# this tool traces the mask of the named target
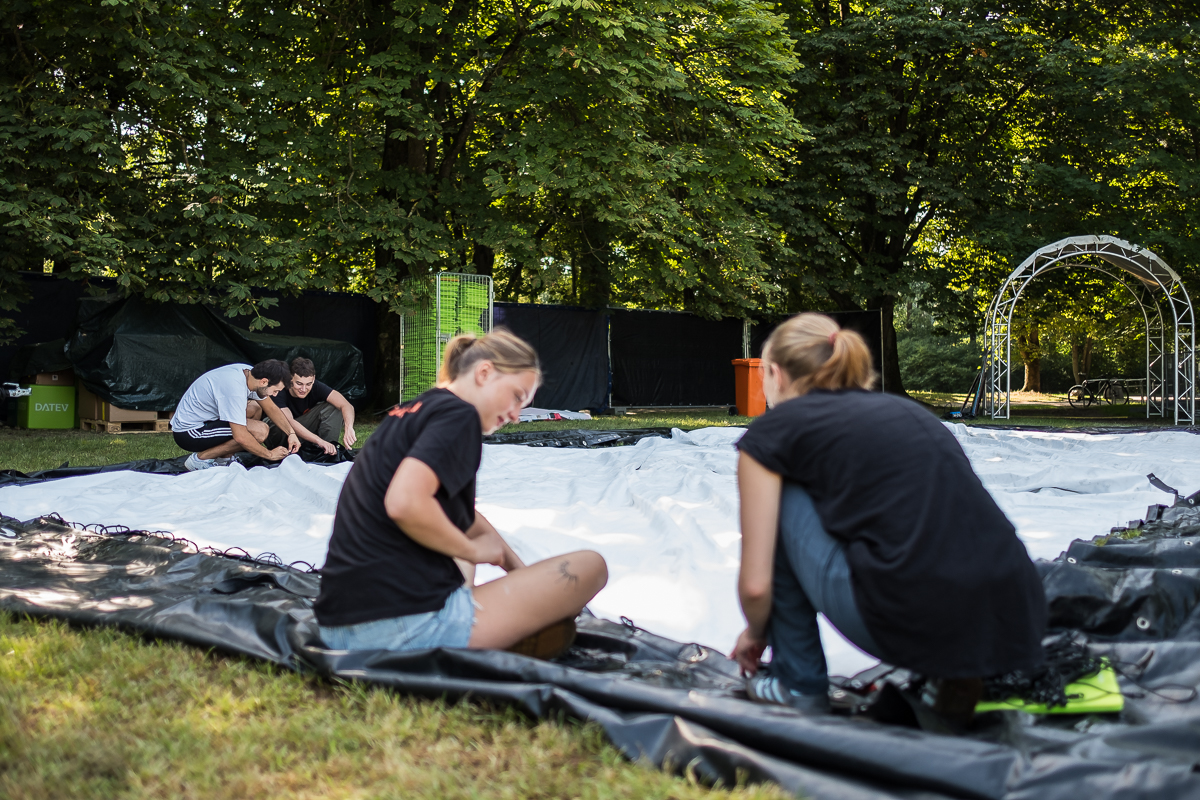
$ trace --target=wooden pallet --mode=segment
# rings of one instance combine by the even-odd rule
[[[161,419],[145,421],[125,422],[111,422],[103,420],[83,419],[80,424],[83,431],[96,431],[109,434],[154,433],[165,433],[170,432],[170,419]]]

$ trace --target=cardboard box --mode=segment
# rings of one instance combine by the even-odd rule
[[[19,427],[33,429],[69,429],[75,427],[76,413],[75,386],[59,386],[31,385],[31,396],[18,398],[17,418]]]
[[[98,420],[103,419],[103,402],[94,394],[87,390],[81,382],[77,388],[77,398],[78,416],[80,420],[91,419]]]
[[[69,369],[64,371],[54,372],[39,373],[36,375],[30,376],[22,380],[22,385],[63,386],[75,386],[75,377],[73,371]]]
[[[123,409],[112,405],[108,403],[104,403],[104,416],[101,418],[110,422],[141,422],[154,421],[158,419],[158,412],[154,411],[143,411]]]
[[[158,412],[152,411],[139,411],[120,408],[104,401],[80,384],[78,388],[78,397],[79,419],[83,420],[88,419],[115,422],[146,422],[158,419]]]

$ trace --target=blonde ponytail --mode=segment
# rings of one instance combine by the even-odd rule
[[[854,388],[871,389],[876,378],[869,349],[861,336],[857,332],[841,329],[829,316],[808,312],[789,318],[772,332],[763,347],[763,358],[778,365],[793,382],[801,381],[803,390],[820,389],[834,390]]]
[[[531,371],[541,377],[540,363],[536,351],[526,342],[505,328],[499,326],[479,339],[473,334],[463,334],[453,337],[446,345],[438,375],[438,385],[443,386],[451,382],[480,361],[488,361],[501,373],[513,373]]]

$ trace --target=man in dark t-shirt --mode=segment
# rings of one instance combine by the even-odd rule
[[[286,389],[275,398],[276,405],[292,423],[299,438],[322,448],[326,454],[334,455],[338,438],[342,436],[346,447],[353,447],[356,442],[356,436],[354,431],[355,409],[342,394],[317,379],[313,362],[309,358],[298,357],[293,359],[290,365],[292,377]],[[272,427],[270,436],[274,438],[276,429]]]

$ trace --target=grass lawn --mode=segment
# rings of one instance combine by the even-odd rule
[[[80,629],[0,614],[0,798],[122,798],[395,797],[772,798],[785,796],[774,786],[709,789],[624,760],[595,727],[564,721],[530,721],[512,711],[469,703],[452,705],[403,697],[390,691],[303,677],[258,662],[224,656],[176,643],[150,641],[109,630]],[[181,455],[169,434],[110,435],[72,431],[19,431],[0,427],[0,468],[28,472],[63,465],[84,466]],[[645,412],[593,420],[529,423],[504,430],[675,427],[683,429],[748,424],[750,419],[707,410],[675,413]],[[1005,424],[1069,427],[1118,424],[1145,427],[1146,419],[1100,416],[1112,407],[1066,416],[1054,399],[1034,398]],[[917,395],[931,406],[959,405],[961,398]],[[358,425],[360,443],[370,436],[374,422]]]
[[[0,470],[8,469],[26,472],[55,468],[68,462],[71,466],[93,466],[152,458],[173,458],[183,454],[169,434],[141,433],[114,435],[74,430],[66,431],[21,430],[0,426]],[[747,425],[751,418],[706,411],[673,413],[632,413],[622,417],[606,416],[587,421],[547,421],[505,426],[501,432],[570,429],[574,428],[607,429],[674,427],[689,430],[710,426]],[[378,424],[369,418],[355,425],[360,447]]]
[[[598,727],[565,722],[533,722],[511,710],[472,703],[449,704],[405,697],[390,691],[304,677],[257,662],[221,656],[179,643],[150,641],[109,630],[74,629],[60,623],[32,621],[0,613],[0,796],[9,800],[64,798],[400,798],[781,798],[786,796],[774,785],[715,790],[627,761],[605,741]]]
[[[786,798],[777,786],[758,786],[711,789],[625,760],[596,727],[568,721],[531,721],[509,709],[462,703],[454,705],[405,697],[390,691],[299,676],[272,666],[171,642],[155,642],[110,630],[73,628],[54,622],[24,619],[0,613],[0,799],[21,800],[40,798],[408,798],[740,798]],[[0,468],[28,472],[62,465],[92,465],[180,455],[169,434],[113,435],[67,431],[18,431],[0,427]],[[521,430],[581,427],[700,427],[747,422],[730,416],[654,415],[599,419],[589,423],[528,423]],[[374,424],[358,425],[360,441],[369,436]]]

